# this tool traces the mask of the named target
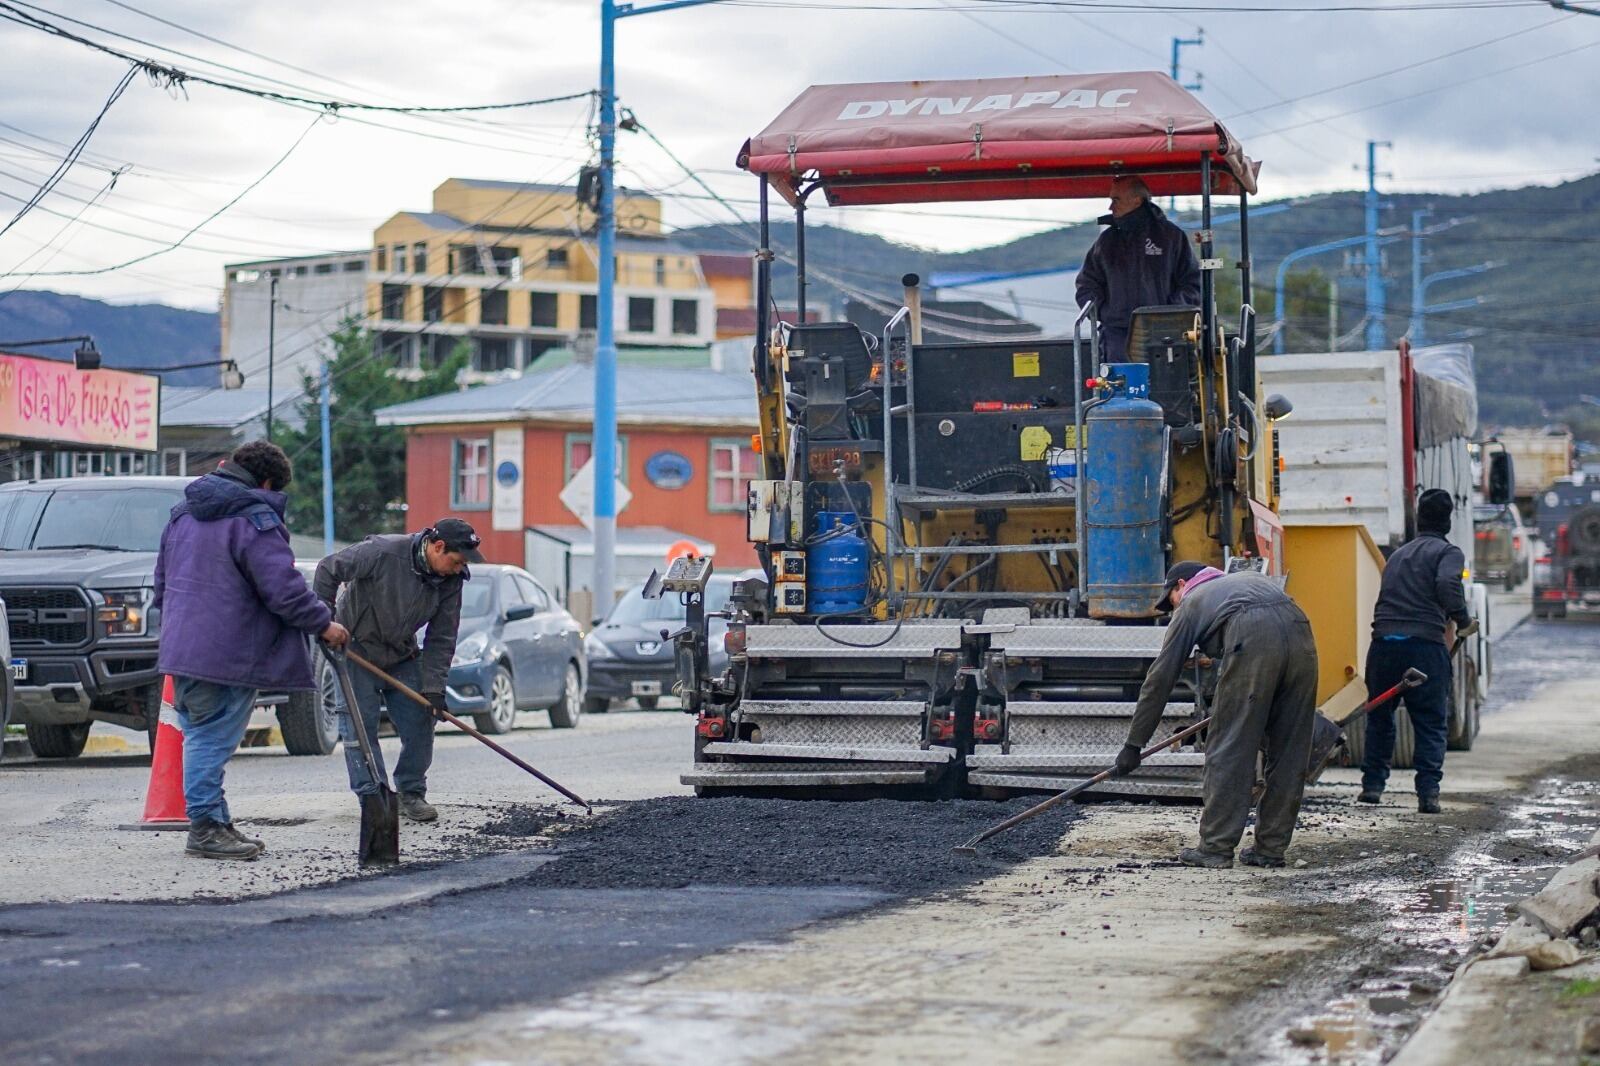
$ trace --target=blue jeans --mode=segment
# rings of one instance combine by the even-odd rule
[[[228,685],[179,676],[174,678],[175,706],[183,724],[184,739],[183,762],[183,781],[186,813],[191,823],[206,820],[228,823],[232,821],[223,790],[224,767],[243,738],[248,726],[257,693],[254,688]]]
[[[347,664],[352,686],[380,772],[385,770],[384,755],[377,741],[381,705],[385,707],[401,741],[401,753],[393,772],[393,785],[398,792],[425,793],[427,772],[431,764],[435,722],[431,710],[425,705],[416,703],[381,681],[364,669],[352,662]],[[337,688],[337,706],[340,713],[340,732],[352,790],[359,795],[376,793],[378,787],[372,780],[358,745],[341,686]],[[414,690],[421,688],[419,657],[414,657],[387,669],[388,673]]]
[[[1438,796],[1449,731],[1449,698],[1452,676],[1450,655],[1442,643],[1416,638],[1392,641],[1374,637],[1367,658],[1366,680],[1370,700],[1400,681],[1406,670],[1413,666],[1425,673],[1429,680],[1367,715],[1362,789],[1381,792],[1388,780],[1395,742],[1394,706],[1402,698],[1412,724],[1415,740],[1414,755],[1415,785],[1418,796]]]

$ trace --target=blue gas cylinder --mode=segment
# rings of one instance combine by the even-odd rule
[[[864,610],[868,594],[869,558],[867,542],[857,531],[855,516],[850,513],[822,511],[814,515],[814,536],[807,550],[807,595],[809,612],[820,614],[840,614]]]
[[[1111,368],[1112,396],[1085,414],[1085,463],[1086,595],[1091,618],[1149,618],[1164,583],[1166,560],[1162,538],[1166,439],[1162,406],[1141,396],[1147,392],[1148,368],[1142,364],[1115,364]]]

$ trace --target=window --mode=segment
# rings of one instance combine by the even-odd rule
[[[468,438],[455,440],[453,452],[452,507],[465,510],[487,510],[490,505],[490,440],[486,438]]]
[[[343,272],[362,272],[365,268],[365,264],[360,260],[348,260],[343,265]]]
[[[487,373],[512,369],[516,369],[516,345],[514,339],[499,337],[481,337],[476,339],[476,351],[474,361],[474,369]]]
[[[551,609],[551,600],[547,591],[529,576],[520,572],[513,572],[512,575],[518,586],[525,601],[534,605],[541,613]]]
[[[500,602],[499,606],[502,614],[511,608],[527,602],[522,590],[510,572],[502,572],[497,582]]]
[[[416,273],[424,273],[427,269],[427,244],[423,242],[418,242],[413,245],[412,254],[412,270]]]
[[[381,317],[390,320],[402,320],[405,316],[405,303],[408,287],[401,285],[384,284],[381,289],[382,296]]]
[[[550,292],[530,292],[530,325],[534,327],[556,328],[558,323],[558,305],[557,294]]]
[[[564,484],[589,460],[592,454],[592,437],[586,433],[567,433],[565,440],[566,458]],[[628,437],[619,434],[616,452],[616,475],[624,484],[628,484]]]
[[[696,335],[699,331],[699,305],[697,300],[675,299],[672,302],[672,331],[674,335]]]
[[[508,293],[503,290],[485,290],[481,292],[480,305],[480,322],[485,325],[506,325],[508,320]]]
[[[440,322],[443,318],[444,289],[438,287],[425,287],[423,291],[423,321],[428,322]]]
[[[654,262],[654,284],[659,287],[665,286],[666,282],[666,259],[657,257]]]
[[[749,484],[757,475],[757,456],[747,440],[731,439],[713,439],[710,443],[709,507],[712,512],[745,511]]]
[[[579,329],[584,330],[592,330],[597,328],[597,296],[588,294],[580,295],[579,318]]]
[[[307,267],[304,265],[298,265],[293,268],[293,276],[298,277],[306,276],[307,272]]]
[[[407,272],[407,261],[408,249],[406,245],[402,244],[398,244],[393,247],[393,270],[398,273],[403,273]]]
[[[167,448],[162,451],[162,466],[161,473],[170,476],[185,476],[187,472],[186,451],[181,448]]]
[[[636,333],[653,333],[655,328],[655,299],[646,297],[629,297],[628,302],[628,331]]]
[[[314,274],[323,275],[332,273],[334,268],[333,264],[329,263],[319,263],[314,266],[313,270]]]
[[[566,269],[569,265],[569,254],[567,248],[551,248],[546,250],[545,263],[547,269]]]

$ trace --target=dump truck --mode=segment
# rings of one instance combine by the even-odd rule
[[[1412,350],[1403,345],[1399,350],[1281,355],[1260,360],[1261,385],[1292,405],[1293,415],[1275,422],[1280,494],[1277,510],[1285,530],[1287,589],[1308,613],[1317,639],[1321,677],[1319,699],[1332,719],[1365,699],[1364,665],[1383,558],[1415,535],[1415,505],[1422,492],[1436,488],[1449,492],[1455,504],[1450,537],[1470,566],[1474,556],[1473,500],[1477,489],[1472,460],[1477,423],[1471,346],[1458,345]],[[1469,572],[1464,575],[1469,610],[1481,628],[1461,646],[1454,659],[1449,741],[1451,748],[1470,749],[1478,731],[1479,707],[1491,680],[1490,644],[1494,631],[1488,588]],[[1505,504],[1511,497],[1510,463],[1503,450],[1488,449],[1490,502]],[[1397,717],[1396,766],[1410,766],[1413,746],[1411,725],[1403,709]],[[1358,724],[1349,733],[1350,756],[1360,760],[1362,730]],[[1329,533],[1343,539],[1346,549],[1331,547]]]
[[[1248,214],[1259,168],[1210,111],[1164,74],[1136,73],[811,87],[737,155],[759,186],[758,331],[753,360],[760,419],[760,478],[749,487],[748,530],[768,579],[735,593],[726,638],[730,669],[710,672],[701,589],[710,566],[675,565],[659,586],[689,602],[689,623],[677,634],[679,691],[695,722],[694,766],[681,778],[703,795],[730,791],[822,795],[865,789],[944,795],[1062,789],[1108,765],[1124,741],[1140,685],[1163,640],[1155,606],[1168,564],[1184,558],[1282,576],[1282,529],[1273,511],[1269,404],[1258,386],[1253,309],[1218,309],[1217,271],[1237,268],[1249,293]],[[1200,304],[1137,309],[1123,363],[1102,363],[1092,303],[1070,338],[923,344],[914,294],[872,335],[847,322],[813,322],[808,312],[804,222],[817,192],[834,205],[1103,197],[1115,176],[1137,174],[1155,195],[1199,196]],[[1150,758],[1140,776],[1106,782],[1101,791],[1198,799],[1204,762],[1204,742]],[[794,208],[797,326],[772,321],[771,194]],[[1167,708],[1165,726],[1179,727],[1205,711],[1207,664],[1197,662]],[[1212,206],[1223,197],[1237,213],[1243,254],[1228,264],[1216,248]]]
[[[1522,509],[1524,519],[1533,519],[1535,503],[1541,494],[1554,484],[1570,475],[1574,469],[1575,436],[1566,426],[1547,426],[1540,428],[1502,428],[1493,436],[1513,457],[1515,476],[1514,499]]]

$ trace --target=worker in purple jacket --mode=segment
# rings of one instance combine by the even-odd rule
[[[284,450],[268,441],[245,443],[215,471],[188,484],[163,533],[155,573],[154,605],[162,611],[159,669],[174,681],[175,703],[184,729],[184,796],[190,826],[185,849],[187,854],[216,859],[253,859],[263,851],[262,842],[235,830],[223,790],[224,767],[245,734],[259,689],[306,690],[315,688],[308,653],[308,635],[341,646],[349,637],[296,568],[283,515],[292,469]]]

